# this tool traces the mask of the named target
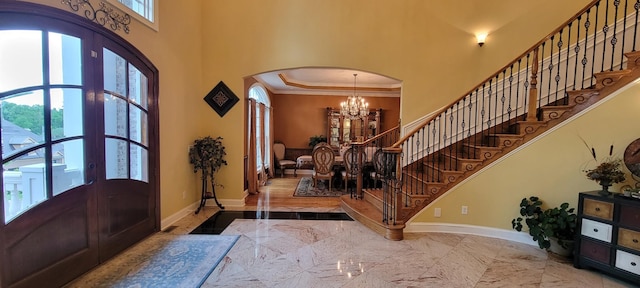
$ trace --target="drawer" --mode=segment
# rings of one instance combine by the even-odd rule
[[[580,255],[587,258],[609,265],[610,261],[610,253],[611,249],[606,245],[597,243],[583,238],[581,241],[580,250]]]
[[[583,214],[607,220],[613,220],[613,203],[600,201],[587,198],[585,198],[583,204]]]
[[[620,224],[627,225],[627,226],[636,228],[640,231],[640,206],[634,207],[635,206],[624,205],[620,205],[620,221],[619,219]]]
[[[612,226],[608,224],[603,223],[587,219],[582,219],[581,234],[586,236],[610,243],[612,234]]]
[[[615,265],[616,267],[638,275],[640,275],[640,256],[623,251],[617,250],[616,253],[616,261]]]
[[[640,232],[621,228],[619,228],[618,237],[618,242],[617,240],[618,245],[624,246],[628,248],[640,251]]]

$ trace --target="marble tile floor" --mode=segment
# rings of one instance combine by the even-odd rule
[[[240,235],[240,239],[207,279],[203,287],[603,287],[640,287],[591,270],[576,269],[566,260],[551,256],[537,247],[505,240],[471,235],[439,233],[405,233],[404,241],[389,241],[355,221],[236,219],[221,234]],[[217,211],[208,207],[202,213],[185,217],[175,224],[176,228],[167,233],[188,233]],[[295,212],[295,207],[286,209]],[[337,208],[332,212],[343,212]]]
[[[471,235],[438,233],[405,233],[404,241],[389,241],[355,221],[326,220],[306,220],[236,219],[223,231],[222,235],[241,235],[238,241],[207,279],[202,287],[410,287],[596,287],[600,288],[638,287],[595,271],[575,269],[568,261],[550,256],[538,247],[499,239]],[[157,233],[188,234],[216,212],[218,208],[206,207],[198,214],[189,214],[164,231]],[[314,208],[279,207],[277,211],[344,212],[339,208]],[[243,210],[259,210],[264,207],[253,206]],[[90,272],[84,277],[92,277]]]

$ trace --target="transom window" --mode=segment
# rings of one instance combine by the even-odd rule
[[[158,31],[157,18],[157,5],[156,0],[106,0],[111,4],[126,12],[129,11],[135,12],[131,16],[137,19],[141,22],[154,29]]]

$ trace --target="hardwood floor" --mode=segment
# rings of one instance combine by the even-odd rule
[[[284,179],[279,177],[269,179],[269,184],[259,188],[260,193],[253,195],[249,195],[246,200],[245,210],[252,208],[259,208],[255,210],[274,211],[280,210],[283,211],[294,211],[298,210],[307,211],[313,210],[318,212],[327,211],[343,212],[340,206],[340,197],[294,197],[293,194],[300,180],[305,175],[299,175],[295,177],[292,175],[285,175]]]

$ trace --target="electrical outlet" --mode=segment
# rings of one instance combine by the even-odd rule
[[[183,190],[182,196],[184,200],[185,198],[186,200],[186,190]]]
[[[468,206],[462,206],[461,210],[461,214],[466,215],[468,214]]]
[[[441,208],[435,208],[434,211],[434,217],[441,217]]]

